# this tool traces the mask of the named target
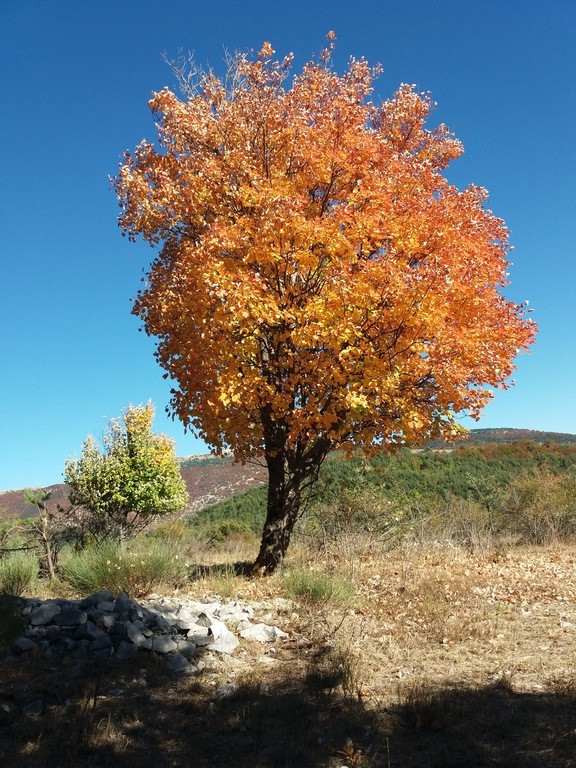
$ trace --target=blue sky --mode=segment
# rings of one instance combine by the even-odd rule
[[[155,429],[176,438],[178,455],[205,452],[205,447],[164,414],[170,390],[153,358],[153,342],[144,336],[130,310],[144,270],[153,254],[148,245],[128,243],[117,227],[117,203],[107,178],[115,174],[123,152],[145,137],[155,141],[155,125],[146,104],[152,91],[176,83],[161,54],[192,50],[198,62],[221,70],[224,51],[257,49],[268,39],[280,56],[294,50],[296,70],[323,47],[327,31],[336,30],[335,67],[342,72],[350,55],[384,65],[375,98],[388,98],[401,82],[415,83],[438,103],[433,122],[446,122],[462,141],[466,152],[453,166],[448,177],[460,187],[475,182],[490,191],[489,207],[507,222],[515,248],[508,296],[515,301],[529,300],[541,332],[531,354],[519,358],[515,388],[498,394],[478,426],[522,427],[575,433],[576,314],[574,310],[576,238],[576,99],[576,4],[571,0],[375,0],[370,2],[261,0],[80,2],[76,0],[0,0],[0,68],[2,89],[0,216],[2,277],[0,283],[0,489],[47,485],[61,480],[64,461],[78,453],[88,432],[100,436],[109,417],[117,416],[129,404],[153,400],[157,408]]]

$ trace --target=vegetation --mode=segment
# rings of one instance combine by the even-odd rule
[[[0,559],[0,594],[6,594],[14,596],[20,596],[29,592],[38,575],[39,565],[37,558],[27,553],[14,553]]]
[[[207,506],[200,513],[187,517],[187,523],[192,533],[208,543],[220,543],[233,533],[257,532],[261,531],[265,519],[267,490],[265,486],[260,486],[235,495],[228,499]]]
[[[456,415],[464,410],[476,416],[491,397],[491,387],[505,386],[516,354],[531,345],[536,326],[525,318],[524,307],[506,301],[500,292],[507,280],[507,229],[484,205],[488,193],[474,185],[460,192],[443,175],[450,162],[461,154],[462,146],[443,124],[430,131],[425,124],[434,105],[428,97],[403,84],[393,97],[378,106],[369,100],[377,73],[362,59],[352,61],[342,77],[331,71],[332,33],[328,48],[289,83],[292,57],[276,62],[271,44],[265,43],[255,61],[243,54],[231,59],[224,81],[211,74],[195,79],[184,63],[173,65],[187,97],[182,102],[166,87],[149,102],[159,125],[160,150],[145,140],[126,160],[116,180],[123,231],[161,247],[132,309],[158,343],[157,359],[175,383],[172,411],[219,453],[229,450],[239,459],[264,456],[269,475],[266,517],[256,568],[270,574],[284,558],[307,489],[313,484],[326,457],[337,447],[370,449],[376,444],[387,446],[421,444],[431,438],[458,436]]]
[[[348,578],[331,576],[323,573],[315,573],[308,570],[295,570],[284,578],[284,586],[287,594],[292,597],[296,597],[306,602],[317,606],[324,603],[351,605],[354,595],[354,585]]]
[[[511,446],[479,446],[446,453],[402,451],[394,456],[346,459],[336,454],[325,465],[317,490],[281,570],[267,579],[247,579],[242,566],[257,550],[259,525],[266,513],[266,489],[256,489],[227,504],[215,505],[186,520],[165,518],[121,547],[109,540],[103,547],[63,548],[57,571],[78,576],[70,588],[79,596],[103,587],[137,596],[150,589],[171,594],[184,585],[186,594],[203,602],[208,594],[261,606],[257,615],[290,635],[268,647],[245,639],[232,659],[210,658],[207,672],[178,679],[168,672],[164,658],[141,656],[134,662],[89,664],[81,674],[76,658],[50,659],[24,655],[25,663],[0,663],[0,761],[16,768],[40,768],[47,765],[106,768],[112,759],[126,766],[188,764],[191,753],[200,767],[223,768],[233,762],[242,768],[278,765],[323,768],[437,765],[452,768],[492,763],[518,768],[533,765],[561,768],[571,765],[576,748],[576,681],[572,664],[576,603],[574,503],[576,484],[576,446],[522,443]],[[13,600],[0,598],[0,646],[8,647],[20,629]],[[222,532],[235,514],[246,530],[197,549],[190,562],[190,550],[212,525]],[[45,706],[41,715],[24,715],[21,710],[40,701]],[[32,587],[53,595],[54,586],[45,581]],[[157,561],[151,556],[157,546],[164,549]]]
[[[299,536],[324,542],[350,540],[361,534],[370,535],[374,544],[390,547],[413,535],[447,536],[464,543],[479,542],[493,535],[512,535],[525,542],[540,543],[557,538],[570,538],[576,531],[576,510],[572,501],[576,496],[576,445],[542,444],[520,441],[512,444],[463,447],[451,452],[403,450],[393,455],[345,457],[336,453],[324,464],[299,528]],[[187,520],[191,531],[205,541],[219,543],[232,533],[258,532],[266,516],[266,488],[259,487],[207,507]]]
[[[149,402],[146,406],[129,406],[121,419],[112,419],[103,440],[103,452],[99,451],[95,440],[89,435],[84,445],[80,459],[67,461],[65,467],[65,482],[71,487],[70,500],[73,505],[81,506],[88,514],[85,518],[88,532],[99,541],[113,535],[122,541],[130,532],[141,530],[155,518],[184,508],[188,501],[188,495],[175,457],[173,443],[167,436],[151,433],[155,407]]]
[[[81,595],[86,596],[104,588],[109,589],[114,595],[122,591],[133,597],[144,595],[163,585],[170,585],[171,589],[186,580],[186,567],[173,541],[166,541],[141,539],[129,544],[119,544],[109,540],[93,547],[86,548],[71,557],[62,567],[62,576]]]

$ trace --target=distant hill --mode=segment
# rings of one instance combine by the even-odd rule
[[[541,443],[551,442],[562,443],[576,443],[576,434],[550,432],[526,429],[506,428],[485,428],[471,430],[467,438],[463,440],[456,441],[455,445],[467,445],[491,443],[509,443],[522,440],[526,440]],[[436,448],[446,447],[446,443],[439,441],[430,441],[429,447]]]
[[[225,499],[266,481],[265,468],[251,464],[244,465],[235,464],[230,457],[219,458],[210,456],[205,460],[195,457],[185,457],[181,462],[181,470],[190,498],[189,505],[182,514],[196,511],[211,503]],[[31,517],[36,514],[36,508],[25,501],[23,497],[23,490],[11,490],[0,494],[0,519],[10,519]],[[52,490],[51,502],[66,505],[68,490],[64,483],[49,486]]]
[[[183,514],[196,511],[208,504],[228,498],[237,493],[266,482],[266,471],[264,467],[252,464],[243,465],[234,463],[231,457],[215,457],[209,454],[179,458],[180,468],[190,496],[190,502]],[[457,441],[456,445],[468,445],[498,443],[510,443],[521,440],[537,442],[576,443],[576,435],[572,434],[508,428],[472,429],[467,440]],[[32,517],[36,514],[36,508],[24,501],[22,490],[12,490],[0,493],[0,519]],[[65,484],[56,484],[48,487],[53,489],[52,500],[57,503],[65,504],[67,500],[67,488]],[[432,441],[428,446],[432,448],[447,448],[451,446],[439,441]]]

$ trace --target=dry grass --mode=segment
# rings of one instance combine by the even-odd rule
[[[574,666],[576,619],[576,547],[568,546],[473,550],[444,545],[408,546],[388,553],[362,541],[351,573],[349,548],[343,543],[341,556],[295,547],[283,572],[268,579],[247,579],[234,564],[255,556],[246,547],[212,556],[187,587],[195,599],[210,594],[268,603],[272,621],[291,634],[270,655],[261,645],[244,641],[231,659],[213,658],[199,677],[176,679],[169,675],[162,660],[149,659],[146,665],[107,664],[75,677],[73,664],[48,665],[37,659],[26,665],[0,665],[0,764],[28,768],[79,766],[227,767],[374,768],[450,767],[565,768],[576,765],[576,677]],[[304,568],[353,580],[356,595],[353,607],[327,601],[315,605],[292,596],[293,607],[278,613],[272,599],[285,596],[285,577]],[[14,709],[37,699],[46,704],[42,715],[13,716]],[[220,697],[219,690],[231,683],[231,696]]]

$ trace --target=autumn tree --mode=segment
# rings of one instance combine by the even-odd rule
[[[377,70],[353,58],[343,76],[332,71],[329,49],[291,78],[292,55],[277,63],[267,42],[256,58],[241,54],[229,62],[227,76],[201,75],[196,85],[179,70],[186,94],[180,99],[166,87],[149,101],[159,129],[159,146],[143,141],[133,154],[127,153],[115,183],[121,206],[120,225],[132,240],[139,236],[160,249],[133,307],[148,334],[157,337],[157,360],[174,382],[171,411],[219,453],[229,448],[239,461],[263,456],[269,472],[267,515],[256,567],[271,573],[284,557],[306,488],[313,483],[326,456],[335,448],[379,450],[458,434],[457,414],[466,412],[475,418],[491,396],[491,387],[505,387],[514,356],[532,342],[536,327],[524,317],[524,307],[507,301],[500,292],[507,282],[508,231],[502,221],[485,208],[486,191],[474,185],[459,191],[442,175],[450,162],[461,154],[462,146],[443,124],[431,130],[425,126],[433,105],[429,97],[403,84],[392,98],[378,104],[370,99]]]
[[[85,440],[80,459],[65,462],[64,480],[70,487],[70,500],[72,504],[84,508],[85,514],[81,524],[97,537],[115,536],[121,539],[128,533],[143,529],[156,517],[185,508],[188,501],[188,494],[175,456],[173,442],[166,436],[150,432],[155,412],[152,403],[145,406],[129,406],[121,419],[112,419],[104,436],[102,452],[91,435]]]

